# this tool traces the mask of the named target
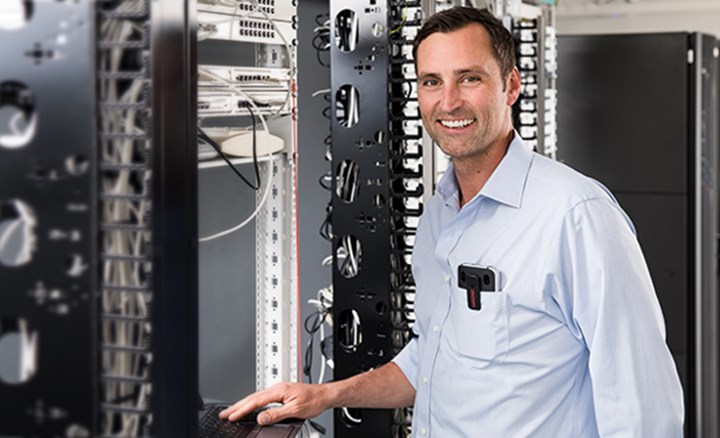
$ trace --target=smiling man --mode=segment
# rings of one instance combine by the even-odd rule
[[[413,258],[413,273],[417,287],[415,337],[390,364],[345,380],[319,385],[283,383],[247,397],[220,414],[234,420],[272,401],[284,404],[258,416],[261,425],[291,417],[310,418],[331,407],[393,408],[414,405],[412,430],[415,437],[681,437],[683,414],[682,392],[676,369],[666,344],[662,314],[630,220],[603,186],[563,165],[531,152],[512,127],[511,106],[519,96],[520,76],[514,62],[514,46],[510,33],[486,10],[455,8],[431,16],[415,38],[414,52],[418,77],[418,98],[425,128],[452,161],[420,221]]]

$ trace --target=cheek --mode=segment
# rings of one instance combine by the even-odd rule
[[[425,125],[427,125],[431,123],[432,116],[433,110],[433,106],[431,105],[425,104],[425,105],[421,102],[419,100],[418,105],[419,109],[422,120]]]
[[[426,115],[430,115],[432,106],[429,101],[428,97],[423,97],[422,94],[418,96],[418,105],[422,116],[425,117]]]

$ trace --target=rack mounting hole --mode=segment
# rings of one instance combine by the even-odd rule
[[[0,148],[12,149],[16,149],[24,147],[31,141],[35,134],[37,122],[37,116],[35,108],[35,98],[33,93],[28,87],[21,83],[16,81],[7,81],[0,83]]]
[[[35,374],[37,366],[37,332],[30,330],[28,322],[22,318],[5,318],[0,320],[0,357],[14,359],[0,361],[0,381],[9,385],[19,385],[28,382]]]
[[[359,239],[352,235],[345,235],[340,238],[336,251],[337,268],[341,275],[348,279],[356,277],[361,268],[362,260],[362,247]]]
[[[373,202],[375,206],[379,208],[383,207],[385,203],[385,199],[383,195],[381,194],[376,194],[373,198]]]
[[[359,122],[360,109],[359,108],[359,92],[355,87],[349,84],[341,85],[336,94],[336,107],[335,114],[339,124],[346,128],[350,128]]]
[[[339,344],[346,352],[355,352],[362,342],[362,326],[359,314],[355,309],[348,309],[341,312],[338,319]]]
[[[11,31],[19,29],[25,26],[32,16],[34,7],[34,2],[31,0],[2,0],[0,3],[0,30]]]
[[[340,199],[348,203],[352,203],[358,196],[360,186],[359,175],[359,166],[354,160],[343,160],[338,166],[336,176],[336,193]]]
[[[79,176],[83,175],[88,172],[89,166],[89,160],[83,156],[77,155],[68,157],[65,161],[65,165],[67,172],[71,175],[75,176]]]
[[[7,267],[20,267],[30,262],[36,249],[37,236],[36,231],[37,220],[34,212],[30,206],[21,200],[16,199],[0,203],[0,265]]]
[[[357,15],[354,11],[348,9],[344,9],[337,14],[335,21],[335,42],[338,49],[344,52],[353,52],[357,46],[359,38],[359,21]]]
[[[384,142],[385,138],[385,132],[381,130],[379,131],[377,131],[375,135],[375,139],[376,143],[380,144]]]
[[[65,262],[65,266],[66,274],[71,277],[81,277],[88,267],[83,258],[82,255],[77,254],[73,254],[66,257]]]
[[[380,23],[376,22],[372,24],[371,29],[373,36],[378,37],[382,36],[385,31],[385,27]]]

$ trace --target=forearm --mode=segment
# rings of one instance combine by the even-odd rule
[[[415,390],[399,367],[395,363],[391,362],[376,369],[342,380],[325,384],[323,389],[327,396],[327,408],[344,407],[367,408],[398,408],[410,406],[414,403],[415,395]]]
[[[286,418],[313,418],[325,410],[336,407],[385,408],[397,408],[413,405],[415,390],[397,365],[392,362],[377,369],[340,381],[323,384],[306,384],[281,382],[266,389],[250,395],[232,405],[220,413],[220,417],[234,421],[244,417],[252,411],[278,401],[282,406],[270,409],[258,416],[258,422],[263,425],[271,424]]]

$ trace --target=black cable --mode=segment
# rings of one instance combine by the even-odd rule
[[[259,170],[259,165],[257,155],[257,133],[256,120],[254,112],[253,112],[249,103],[246,103],[245,106],[251,117],[253,133],[253,160],[255,175],[258,187],[258,189],[260,185]],[[265,133],[268,135],[270,133]]]
[[[319,51],[316,51],[316,55],[318,63],[323,67],[328,68],[330,67],[330,65],[328,61],[327,63],[322,60],[321,53],[323,52]]]
[[[332,242],[332,221],[331,223],[332,215],[332,205],[328,204],[326,207],[326,215],[325,219],[321,225],[319,232],[321,237],[328,242]]]
[[[323,117],[328,118],[326,119],[331,119],[331,107],[327,106],[329,107],[325,107],[322,112]]]
[[[316,15],[315,20],[317,25],[320,26],[324,26],[326,21],[329,19],[329,13],[322,13],[324,14],[320,14]],[[322,20],[322,21],[319,20],[323,19]]]
[[[329,25],[327,22],[329,18],[329,14],[318,14],[315,18],[316,23],[320,29],[316,29],[314,37],[312,39],[311,43],[316,52],[317,62],[324,67],[329,68],[329,62],[327,62],[322,59],[321,52],[329,52],[330,48],[330,32]]]
[[[310,336],[305,352],[304,358],[303,373],[308,379],[308,383],[313,383],[311,373],[313,357],[314,336],[318,332],[330,311],[324,310],[318,310],[309,315],[304,322],[304,326],[305,330]],[[308,325],[312,319],[312,323],[309,327]]]
[[[254,190],[258,191],[260,187],[259,164],[257,154],[257,130],[255,116],[250,107],[246,107],[251,116],[253,133],[253,144],[252,148],[253,152],[253,161],[255,177],[255,183],[252,183],[243,175],[239,171],[221,149],[221,148],[201,127],[197,126],[197,131],[198,137],[213,148],[221,157],[241,180]]]

